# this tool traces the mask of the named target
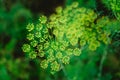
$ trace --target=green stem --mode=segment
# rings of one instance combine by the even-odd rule
[[[107,56],[107,49],[105,47],[105,49],[100,62],[99,71],[98,76],[98,80],[101,80],[102,74],[102,72],[103,64]]]
[[[67,74],[66,70],[65,69],[63,64],[61,63],[62,70],[67,79],[67,80],[71,80]]]

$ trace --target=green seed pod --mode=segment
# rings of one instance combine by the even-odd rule
[[[46,49],[48,49],[50,45],[48,41],[44,44],[44,49],[48,50]]]
[[[43,47],[40,43],[38,46],[37,44],[37,49],[40,53],[42,51]]]
[[[94,51],[97,49],[97,45],[95,43],[91,43],[90,45],[89,43],[89,50]]]
[[[56,54],[56,58],[59,59],[61,59],[63,56],[61,52],[57,52]]]
[[[60,45],[59,48],[59,50],[64,51],[65,50],[65,46],[64,45]]]
[[[46,69],[48,66],[48,62],[45,58],[45,60],[41,61],[40,66],[44,69]]]
[[[34,34],[30,33],[27,35],[27,39],[29,40],[33,40],[34,38]]]
[[[42,24],[45,24],[47,21],[47,17],[45,16],[41,16],[39,20]]]
[[[75,48],[73,54],[76,56],[80,56],[81,52],[81,49],[77,48]]]
[[[53,54],[54,52],[54,50],[50,48],[47,50],[48,55],[49,54]]]
[[[42,51],[40,52],[38,52],[38,56],[40,57],[44,57],[45,55],[46,54]]]
[[[33,30],[34,28],[34,24],[33,23],[29,23],[26,28],[29,32]]]
[[[86,40],[80,40],[80,46],[85,46],[86,44]]]
[[[36,47],[38,43],[36,40],[33,40],[30,44],[32,45],[30,46]]]
[[[47,57],[48,62],[51,62],[55,60],[55,58],[53,54],[49,54]]]
[[[28,44],[24,44],[22,47],[23,52],[30,52],[31,48],[30,50],[30,45]]]
[[[62,63],[67,64],[69,64],[70,58],[69,56],[64,56],[62,59]]]
[[[42,43],[42,42],[46,41],[44,38],[40,38],[40,42]]]
[[[77,3],[79,2],[75,2],[71,5],[73,8],[77,8],[79,4]]]
[[[57,7],[56,10],[57,14],[63,13],[62,12],[62,7]]]
[[[73,54],[73,49],[67,49],[66,53],[69,57],[70,56]]]
[[[41,32],[36,32],[35,35],[36,38],[41,38],[42,36]]]
[[[43,25],[41,24],[37,24],[36,26],[36,30],[39,31],[41,31],[43,27]]]
[[[54,71],[59,71],[60,69],[60,64],[59,64],[55,61],[51,63],[51,69]]]
[[[32,51],[29,53],[29,57],[32,59],[35,59],[37,55],[38,54],[34,51]]]

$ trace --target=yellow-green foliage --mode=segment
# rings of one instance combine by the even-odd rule
[[[120,0],[102,0],[102,1],[108,8],[112,10],[117,19],[119,19],[120,21]]]
[[[120,13],[120,0],[103,0],[101,1],[107,5],[107,7],[108,7],[112,9],[114,11],[119,11]]]
[[[70,60],[71,57],[75,56],[79,56],[82,52],[82,51],[86,45],[87,46],[89,50],[94,51],[99,47],[101,43],[108,44],[109,42],[109,37],[108,39],[109,34],[105,29],[106,26],[109,21],[110,20],[106,17],[104,17],[96,21],[97,15],[93,10],[84,8],[78,8],[78,3],[74,2],[71,6],[67,6],[64,10],[61,6],[56,9],[56,13],[52,15],[48,18],[45,16],[41,16],[38,23],[34,25],[33,23],[29,23],[26,28],[28,31],[28,33],[27,38],[29,42],[28,44],[24,44],[22,48],[24,52],[27,52],[30,58],[34,59],[38,57],[39,58],[43,57],[42,58],[42,62],[41,60],[40,65],[43,69],[50,68],[51,72],[55,72],[60,70],[61,69],[62,69],[61,65],[65,64],[69,64]]]

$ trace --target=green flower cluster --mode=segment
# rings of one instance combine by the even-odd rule
[[[120,20],[120,0],[102,0],[102,1],[106,6],[112,10],[117,18],[118,19],[119,18]]]
[[[114,11],[119,11],[120,13],[120,0],[102,0],[103,4],[104,3],[110,8]]]
[[[65,9],[62,9],[62,7],[58,7],[56,10],[56,14],[51,15],[48,19],[44,16],[41,16],[38,23],[35,25],[32,23],[28,24],[26,28],[27,29],[29,33],[28,32],[27,38],[29,42],[28,44],[24,44],[22,48],[24,52],[28,53],[30,58],[35,59],[38,55],[39,59],[41,56],[43,60],[40,63],[40,65],[43,69],[50,68],[51,72],[55,72],[60,70],[62,68],[61,65],[65,64],[69,64],[71,56],[78,56],[82,53],[82,49],[86,46],[88,46],[89,50],[95,51],[100,45],[101,42],[107,44],[108,44],[108,39],[110,39],[106,36],[110,35],[104,31],[104,29],[109,21],[109,19],[105,17],[104,16],[101,20],[100,18],[95,24],[95,21],[97,17],[97,15],[93,10],[84,8],[78,8],[78,3],[74,2],[71,6],[67,6]]]
[[[108,41],[107,35],[108,36],[107,34],[109,33],[105,33],[104,29],[103,28],[109,23],[109,19],[105,17],[104,17],[101,19],[96,22],[98,23],[94,23],[97,17],[97,15],[93,10],[84,8],[78,8],[78,3],[74,3],[70,6],[69,6],[63,10],[61,9],[63,8],[59,7],[56,10],[57,14],[54,14],[50,17],[49,28],[53,28],[53,33],[55,36],[56,41],[61,42],[59,43],[67,41],[66,42],[68,43],[66,47],[71,46],[75,48],[79,48],[80,45],[80,48],[85,46],[87,44],[89,47],[89,49],[94,51],[95,50],[100,46],[100,42],[106,43],[107,45]],[[102,39],[99,39],[100,38]]]
[[[26,28],[29,33],[27,35],[27,39],[29,42],[29,44],[24,44],[22,48],[24,52],[27,52],[28,53],[30,58],[35,59],[37,56],[44,57],[43,48],[43,44],[44,46],[43,42],[44,44],[48,39],[49,38],[48,35],[48,30],[46,26],[46,24],[47,18],[45,16],[41,16],[40,19],[43,20],[38,23],[39,24],[34,25],[33,23],[29,23]]]

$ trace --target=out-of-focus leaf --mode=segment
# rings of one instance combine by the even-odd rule
[[[12,52],[10,51],[14,50],[14,48],[16,44],[16,39],[12,38],[10,42],[5,46],[5,50],[7,50],[7,52]]]
[[[11,80],[9,74],[8,74],[6,69],[5,66],[0,65],[0,80]]]

